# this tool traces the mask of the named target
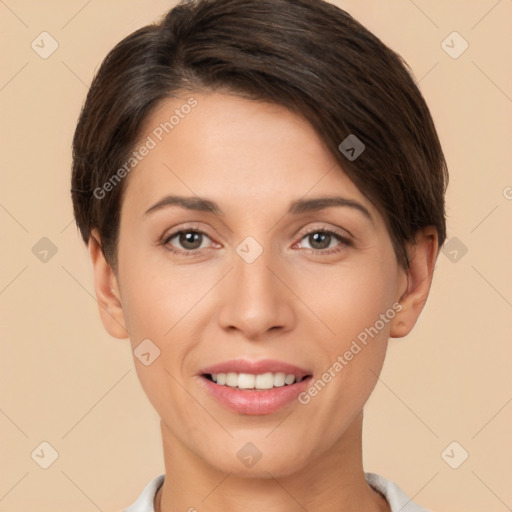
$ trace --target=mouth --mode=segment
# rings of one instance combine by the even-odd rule
[[[234,360],[218,364],[201,370],[198,375],[205,391],[212,398],[220,405],[240,414],[253,415],[261,415],[274,413],[296,402],[299,394],[307,389],[313,376],[313,372],[294,365],[274,360],[255,361],[239,360]]]

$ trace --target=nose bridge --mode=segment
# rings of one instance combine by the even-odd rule
[[[273,328],[279,327],[286,330],[291,326],[294,318],[290,295],[286,288],[274,274],[279,266],[271,249],[264,248],[255,240],[248,237],[237,247],[233,257],[233,271],[226,283],[219,315],[219,321],[224,328],[235,328],[243,332],[246,337],[256,337]]]
[[[239,297],[245,297],[245,295],[256,298],[274,300],[275,290],[275,278],[273,274],[270,270],[273,258],[270,250],[265,250],[255,257],[252,253],[255,249],[251,248],[247,254],[250,259],[246,259],[244,255],[240,255],[243,249],[239,247],[239,251],[235,260],[235,275],[240,288],[240,292],[244,292],[245,287],[247,294],[241,293]]]

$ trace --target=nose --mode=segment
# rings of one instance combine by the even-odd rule
[[[223,330],[238,331],[247,339],[256,340],[268,337],[268,331],[286,332],[294,328],[296,319],[293,301],[295,297],[286,284],[287,280],[283,270],[276,263],[271,261],[271,252],[265,250],[253,263],[248,263],[235,252],[234,257],[234,268],[223,281],[221,302],[218,312],[218,321]]]

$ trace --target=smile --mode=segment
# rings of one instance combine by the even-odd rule
[[[205,377],[218,385],[227,386],[233,388],[237,388],[241,390],[266,390],[274,388],[278,388],[291,385],[300,381],[307,377],[300,377],[293,374],[286,374],[282,372],[268,372],[259,374],[241,373],[230,372],[228,373],[223,373],[205,374]]]

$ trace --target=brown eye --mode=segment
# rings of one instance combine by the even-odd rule
[[[171,234],[164,240],[164,245],[168,246],[171,251],[178,253],[183,253],[196,251],[205,247],[204,243],[209,237],[203,232],[195,230],[183,230]]]
[[[179,242],[183,248],[191,250],[197,249],[201,246],[202,240],[202,234],[197,232],[183,232],[178,235]]]
[[[334,232],[326,230],[316,230],[305,234],[301,240],[300,246],[303,248],[310,249],[322,252],[335,252],[347,246],[351,245],[349,240]],[[303,240],[307,240],[307,244],[305,246]]]
[[[319,232],[308,235],[308,240],[312,248],[317,249],[328,249],[332,238],[330,234],[323,232]]]

